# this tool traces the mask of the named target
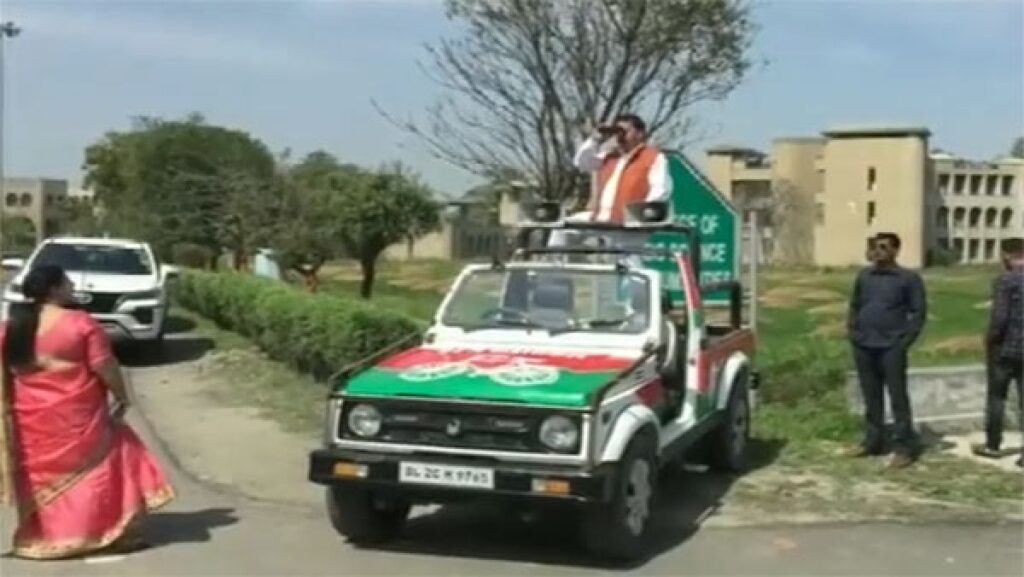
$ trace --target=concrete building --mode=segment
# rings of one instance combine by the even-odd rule
[[[9,177],[3,179],[2,194],[2,214],[4,222],[21,217],[26,219],[32,223],[38,240],[60,233],[60,210],[68,195],[68,185],[66,180],[39,178]]]
[[[786,138],[773,140],[771,154],[736,146],[709,148],[705,168],[709,179],[741,209],[758,213],[769,234],[764,251],[777,261],[804,262],[825,266],[863,265],[867,238],[885,230],[899,234],[904,242],[900,261],[914,268],[937,262],[986,263],[998,260],[998,240],[1012,236],[1024,236],[1024,161],[1009,158],[991,162],[975,162],[958,159],[944,153],[929,154],[929,129],[921,127],[842,127],[825,131],[821,138]]]
[[[994,162],[980,162],[958,159],[944,153],[932,155],[934,186],[930,187],[926,200],[930,244],[951,254],[962,263],[976,263],[991,262],[998,258],[1000,239],[1013,236],[1024,237],[1024,160],[1009,158]]]

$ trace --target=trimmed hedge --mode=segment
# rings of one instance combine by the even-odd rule
[[[211,320],[224,329],[239,333],[253,340],[269,356],[322,379],[348,364],[366,357],[423,328],[414,321],[402,315],[380,310],[365,302],[333,295],[314,295],[300,291],[285,284],[244,274],[191,271],[183,272],[174,294],[181,305]]]

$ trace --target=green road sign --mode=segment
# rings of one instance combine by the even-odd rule
[[[678,153],[666,152],[673,187],[672,200],[673,212],[677,222],[690,226],[698,233],[701,243],[700,268],[700,281],[702,285],[739,279],[740,253],[740,221],[734,207],[686,157]],[[682,300],[682,292],[679,282],[678,268],[675,262],[668,259],[653,258],[646,261],[650,268],[664,272],[673,300]],[[660,233],[652,236],[648,244],[659,247],[667,247],[673,250],[685,250],[686,246],[678,236],[670,233]],[[728,302],[729,296],[726,291],[704,294],[705,301],[716,302]]]

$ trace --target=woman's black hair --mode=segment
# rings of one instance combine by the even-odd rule
[[[40,310],[52,293],[65,282],[66,275],[61,267],[47,265],[34,268],[26,275],[22,284],[22,293],[29,303],[12,303],[3,344],[2,359],[6,370],[32,368],[36,364],[35,348],[36,334],[39,326]]]

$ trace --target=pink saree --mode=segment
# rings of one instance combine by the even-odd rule
[[[18,526],[14,536],[14,554],[25,558],[48,559],[75,556],[108,547],[133,528],[146,513],[171,501],[174,492],[157,463],[128,425],[110,417],[106,390],[96,375],[96,369],[113,355],[104,330],[87,314],[70,310],[51,327],[37,336],[36,353],[39,359],[53,359],[55,368],[14,375],[4,388],[4,439],[7,493],[12,493],[18,509]]]

